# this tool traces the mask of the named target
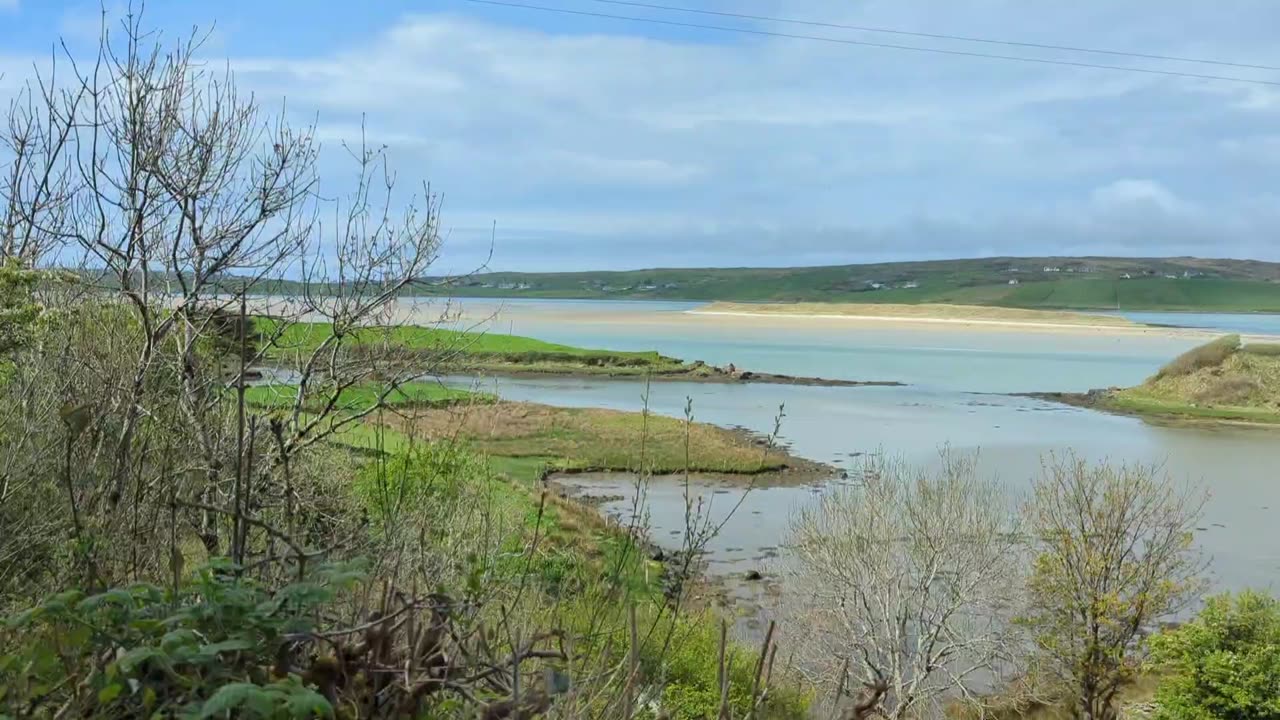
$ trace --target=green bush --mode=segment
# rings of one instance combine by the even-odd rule
[[[1216,718],[1243,720],[1280,719],[1280,601],[1258,592],[1245,592],[1233,598],[1229,594],[1211,599],[1198,617],[1185,625],[1153,637],[1151,644],[1155,666],[1162,678],[1157,690],[1158,718],[1162,720],[1198,720]]]
[[[304,685],[301,675],[292,669],[289,634],[313,631],[321,609],[329,607],[338,591],[350,587],[363,576],[349,567],[331,566],[319,570],[308,579],[271,593],[250,580],[235,578],[228,563],[202,569],[195,582],[176,593],[145,583],[89,596],[74,590],[58,594],[41,604],[9,618],[0,630],[0,716],[41,717],[59,715],[96,718],[151,717],[211,718],[215,717],[276,718],[333,717],[334,709],[324,697]]]
[[[1239,335],[1235,334],[1221,337],[1183,353],[1158,371],[1156,379],[1189,375],[1200,369],[1218,366],[1240,349],[1241,339]]]

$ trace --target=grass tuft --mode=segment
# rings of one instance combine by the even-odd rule
[[[1219,366],[1240,349],[1241,341],[1240,335],[1234,334],[1221,337],[1183,353],[1160,369],[1154,379],[1157,380],[1187,376],[1201,369]]]

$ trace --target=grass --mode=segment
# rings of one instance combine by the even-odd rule
[[[1239,350],[1241,345],[1241,336],[1233,334],[1221,337],[1183,353],[1158,371],[1154,380],[1187,376],[1201,369],[1217,367]]]
[[[767,451],[741,434],[710,425],[695,423],[686,425],[683,421],[667,417],[602,409],[561,408],[525,403],[504,403],[453,410],[435,410],[387,418],[388,425],[395,430],[425,438],[459,437],[520,475],[526,475],[536,466],[567,470],[643,470],[655,473],[673,473],[685,471],[753,474],[800,466],[806,463],[777,450]]]
[[[465,403],[481,403],[492,402],[496,399],[493,395],[444,386],[440,383],[427,381],[416,381],[402,384],[385,396],[384,403],[392,407],[442,407]],[[291,408],[296,400],[298,390],[297,386],[272,384],[255,386],[246,388],[246,403],[256,408],[267,409]],[[384,389],[382,385],[374,383],[363,383],[346,389],[340,393],[336,407],[340,412],[364,409],[376,404]],[[310,393],[303,411],[317,411],[328,398],[321,387],[317,392]]]
[[[1103,407],[1139,415],[1202,420],[1217,420],[1267,424],[1280,424],[1280,353],[1272,346],[1261,346],[1261,351],[1241,347],[1239,336],[1224,336],[1181,355],[1140,386],[1107,393],[1100,401]]]
[[[362,327],[346,345],[353,353],[389,350],[404,362],[437,371],[452,372],[473,371],[589,374],[642,377],[648,375],[697,374],[702,368],[650,351],[615,351],[574,347],[521,336],[470,332],[419,326]],[[291,365],[299,364],[331,336],[331,325],[322,323],[297,323],[286,327],[267,354],[270,361]],[[255,322],[260,335],[268,338],[277,332],[276,320],[258,317]]]

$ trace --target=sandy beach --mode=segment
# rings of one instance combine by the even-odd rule
[[[802,321],[809,325],[825,325],[832,328],[855,326],[873,326],[898,329],[930,327],[973,330],[1131,336],[1136,335],[1194,339],[1211,338],[1225,333],[1191,328],[1180,328],[1139,324],[1119,317],[1084,313],[952,305],[798,304],[758,304],[714,303],[703,308],[686,311],[684,315],[769,323]],[[1272,336],[1258,335],[1245,339],[1274,340]]]

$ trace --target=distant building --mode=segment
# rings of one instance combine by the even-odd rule
[[[919,288],[919,283],[916,281],[909,281],[902,285],[903,289],[914,289]]]
[[[1019,280],[1015,278],[1016,279],[1010,279],[1008,282],[1009,285],[1016,285],[1021,284]]]
[[[1045,266],[1043,269],[1044,272],[1049,273],[1057,273],[1061,272],[1061,268],[1056,266]]]
[[[1122,279],[1131,279],[1131,274],[1126,272],[1122,275]]]
[[[884,288],[884,284],[880,282],[873,281],[868,283],[868,284],[872,289],[877,290]]]

